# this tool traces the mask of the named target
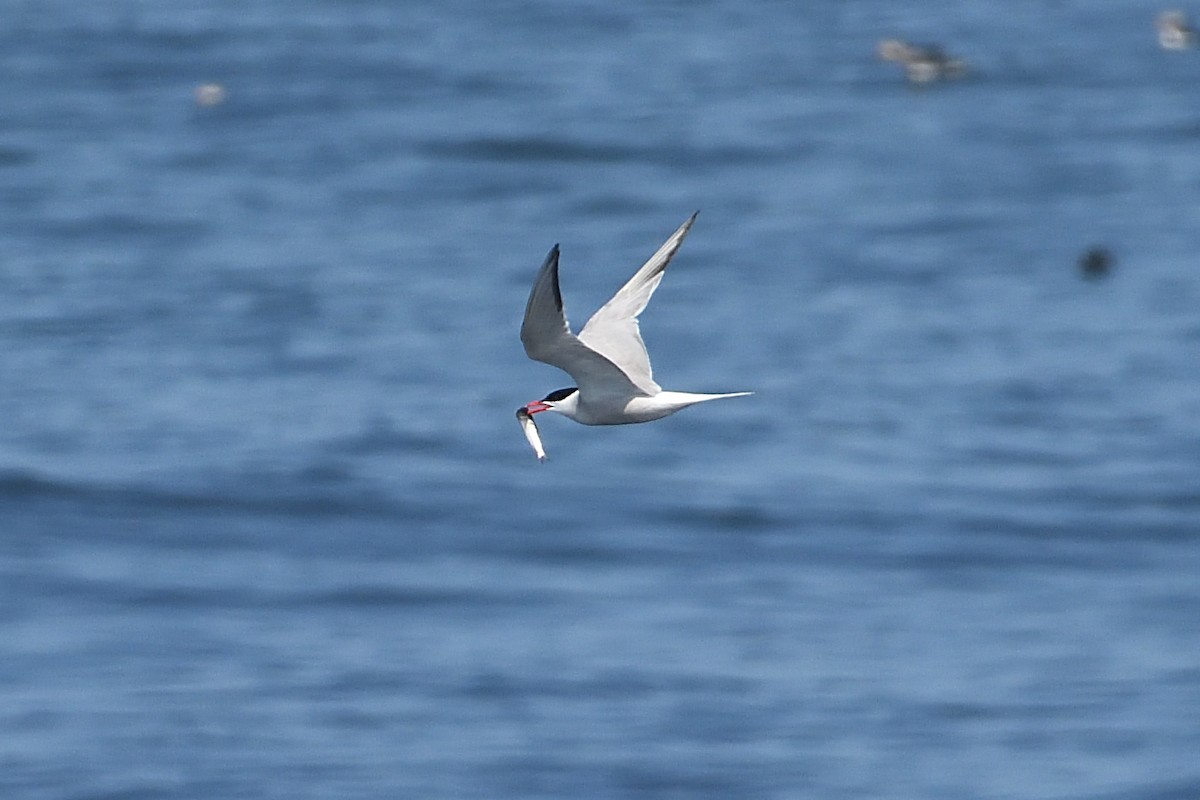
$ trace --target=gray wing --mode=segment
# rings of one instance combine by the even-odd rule
[[[617,293],[589,319],[579,335],[579,340],[617,365],[635,385],[648,394],[657,394],[661,389],[653,380],[649,357],[640,334],[638,318],[661,281],[664,271],[696,219],[697,212],[691,215]]]
[[[529,358],[558,367],[571,376],[582,394],[594,397],[604,395],[632,396],[644,394],[624,372],[611,361],[584,343],[572,333],[564,313],[558,277],[559,248],[556,244],[549,253],[537,276],[529,296],[520,335],[525,350]]]

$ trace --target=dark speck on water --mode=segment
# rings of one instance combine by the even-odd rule
[[[1106,248],[1097,246],[1087,249],[1078,261],[1083,277],[1095,280],[1107,277],[1113,265],[1114,260],[1111,252]]]
[[[1160,49],[1146,4],[888,2],[643,4],[571,3],[71,2],[5,3],[0,36],[0,238],[0,798],[343,798],[1061,798],[1141,800],[1200,797],[1200,388],[1199,151],[1195,139],[1199,60]],[[662,386],[683,391],[756,390],[745,402],[701,406],[653,424],[595,429],[541,414],[551,462],[535,464],[510,409],[571,379],[525,357],[517,334],[528,291],[548,248],[559,240],[572,261],[569,316],[598,307],[688,212],[705,211],[641,324]],[[873,51],[883,37],[935,42],[970,60],[968,78],[911,92]],[[1099,230],[1129,268],[1102,292],[1078,292],[1080,276],[1112,258],[1079,254]]]

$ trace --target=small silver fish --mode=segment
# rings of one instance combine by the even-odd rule
[[[537,427],[533,417],[524,407],[516,409],[516,418],[520,422],[523,432],[539,461],[543,463],[546,458],[546,454],[542,445]]]

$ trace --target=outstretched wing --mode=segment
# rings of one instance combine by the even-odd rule
[[[613,362],[590,347],[572,333],[564,313],[558,277],[559,248],[556,244],[550,251],[536,278],[528,300],[520,335],[525,351],[531,359],[552,365],[571,375],[580,391],[584,396],[616,395],[627,396],[644,394],[642,390]]]
[[[681,245],[697,216],[698,212],[691,215],[615,295],[590,318],[580,333],[578,339],[619,367],[632,383],[648,394],[657,394],[661,389],[653,380],[649,357],[640,334],[638,318],[661,281],[666,267]]]

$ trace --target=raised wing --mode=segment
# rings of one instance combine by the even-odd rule
[[[537,276],[529,296],[520,335],[525,350],[529,358],[557,367],[570,375],[583,396],[618,395],[623,396],[640,395],[644,393],[625,373],[611,361],[584,343],[572,333],[564,313],[558,277],[559,248],[556,244],[549,253]]]
[[[657,394],[661,389],[653,380],[649,357],[640,334],[638,318],[661,281],[664,271],[696,219],[698,212],[691,215],[617,293],[589,319],[579,335],[579,340],[618,366],[628,377],[631,382],[650,395]]]

